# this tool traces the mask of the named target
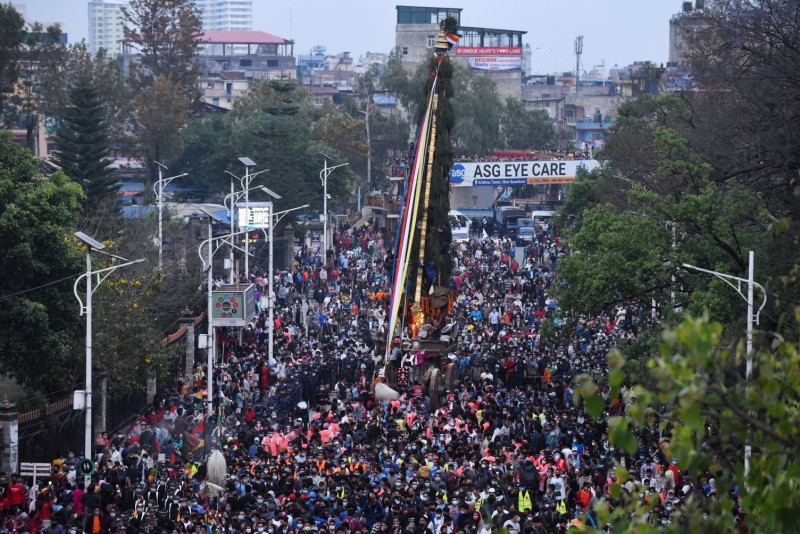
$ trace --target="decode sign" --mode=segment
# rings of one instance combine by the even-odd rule
[[[574,182],[578,167],[589,171],[598,166],[597,160],[552,160],[540,161],[533,160],[529,161],[473,162],[462,162],[456,163],[450,173],[450,182],[453,187],[482,186],[502,186],[525,185],[556,184]]]
[[[518,55],[517,57],[469,57],[468,60],[470,67],[476,70],[507,71],[521,70],[521,59]]]

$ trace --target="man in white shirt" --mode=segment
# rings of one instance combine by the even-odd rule
[[[489,321],[492,329],[497,333],[499,330],[500,313],[498,312],[497,308],[493,308],[491,312],[488,315]]]
[[[502,526],[507,530],[508,534],[519,534],[521,529],[520,522],[520,517],[518,512],[514,512],[512,518],[507,520]]]

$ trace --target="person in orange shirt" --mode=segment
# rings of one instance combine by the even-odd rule
[[[594,492],[592,491],[590,483],[585,482],[582,489],[578,491],[577,495],[577,499],[582,503],[584,509],[588,509],[589,503],[594,496]]]

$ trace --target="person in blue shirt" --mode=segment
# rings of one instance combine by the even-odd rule
[[[473,320],[477,323],[481,322],[482,320],[482,313],[480,309],[476,307],[470,313],[468,317]]]

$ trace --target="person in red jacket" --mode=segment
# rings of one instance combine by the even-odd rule
[[[16,514],[19,509],[24,509],[26,494],[26,489],[24,485],[18,481],[18,478],[16,474],[12,474],[11,481],[6,491],[6,495],[8,502],[9,512]]]
[[[262,367],[260,373],[260,388],[263,392],[269,389],[269,372],[268,365],[265,363]]]
[[[245,420],[247,423],[251,423],[254,421],[256,414],[255,410],[253,409],[252,405],[248,405],[244,415],[245,415]]]

